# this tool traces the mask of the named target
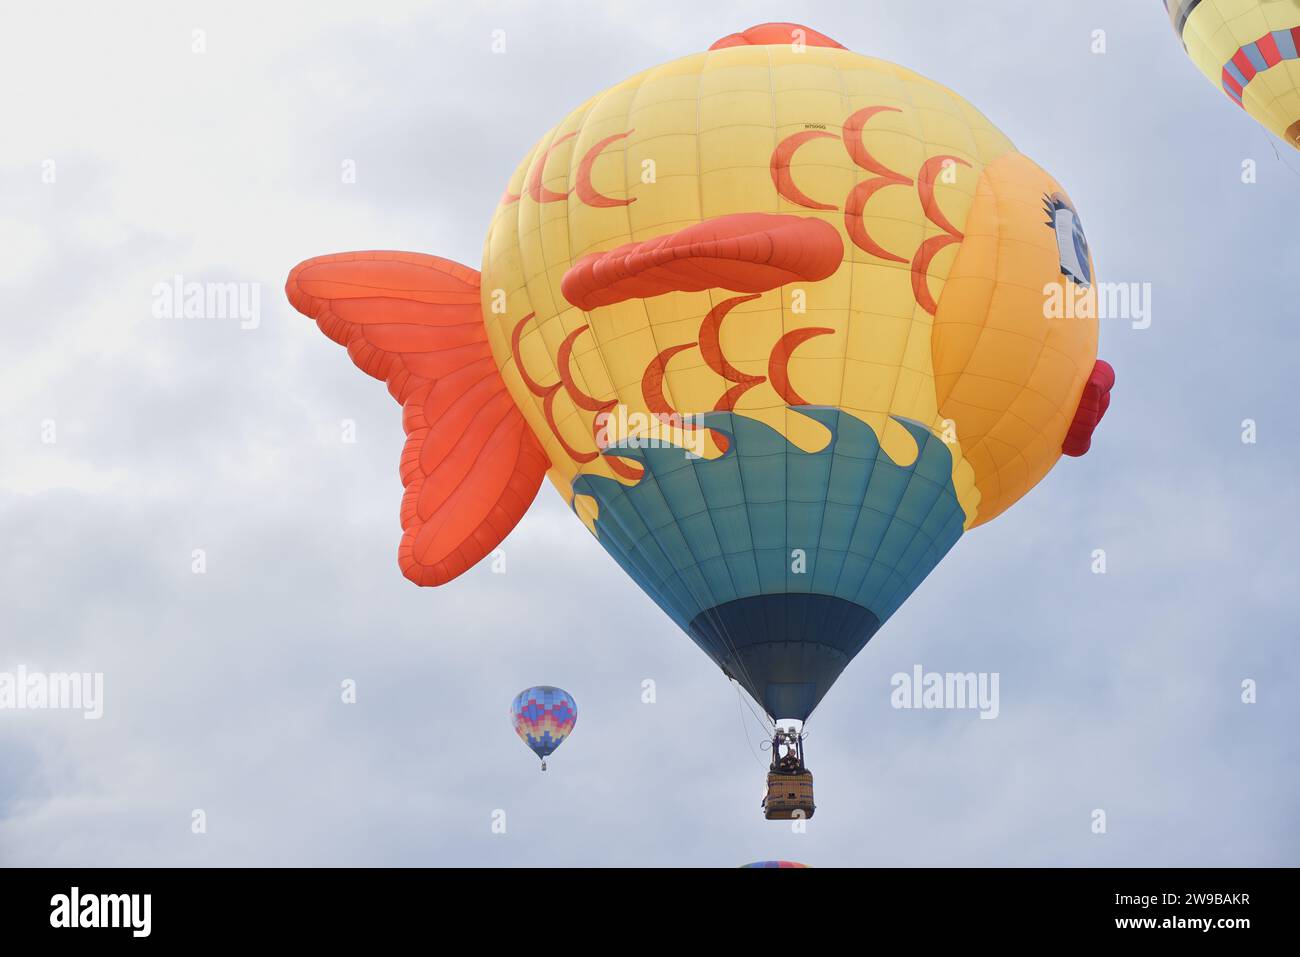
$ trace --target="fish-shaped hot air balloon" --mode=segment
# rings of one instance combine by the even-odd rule
[[[1043,478],[1063,454],[1082,455],[1108,403],[1114,372],[1097,358],[1096,318],[1054,318],[1048,302],[1093,297],[1093,262],[1079,215],[1062,187],[961,96],[904,68],[854,53],[809,27],[767,23],[721,39],[708,49],[637,74],[581,104],[541,137],[510,176],[487,234],[480,271],[433,256],[407,252],[351,252],[310,259],[291,270],[287,297],[400,402],[408,441],[401,457],[401,570],[421,586],[448,583],[494,550],[523,516],[546,475],[610,555],[671,618],[774,719],[806,719],[845,667],[966,531],[998,516]]]
[[[1294,148],[1300,149],[1300,0],[1163,0],[1170,19],[1187,52],[1200,71],[1234,103]]]

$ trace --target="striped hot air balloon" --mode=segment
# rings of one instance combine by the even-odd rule
[[[1163,0],[1170,19],[1187,52],[1200,71],[1235,104],[1294,148],[1300,149],[1300,0]]]

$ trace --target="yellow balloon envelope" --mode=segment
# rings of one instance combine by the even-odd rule
[[[1293,147],[1300,149],[1300,0],[1165,0],[1166,9],[1187,53],[1204,75],[1247,113]]]
[[[723,38],[708,50],[647,70],[587,100],[546,132],[511,175],[487,234],[481,271],[412,253],[351,253],[309,260],[289,276],[289,298],[402,401],[409,439],[404,461],[402,570],[421,585],[445,583],[496,547],[527,508],[544,471],[605,548],[673,620],[775,717],[806,718],[850,660],[967,529],[996,517],[1042,479],[1063,454],[1081,455],[1105,409],[1114,374],[1097,357],[1093,264],[1079,215],[1063,188],[959,95],[902,67],[857,54],[805,26],[768,24]]]

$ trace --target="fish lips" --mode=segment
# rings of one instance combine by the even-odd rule
[[[1097,360],[1086,384],[1079,405],[1062,445],[1063,454],[1073,457],[1081,457],[1090,450],[1093,434],[1108,410],[1111,400],[1111,393],[1116,381],[1116,375],[1112,366],[1104,360]]]

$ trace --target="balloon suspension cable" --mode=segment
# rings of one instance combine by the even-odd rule
[[[733,679],[738,695],[738,715],[746,742],[756,762],[761,766],[764,764],[754,747],[752,738],[745,720],[742,693],[738,682]],[[770,747],[770,743],[765,736],[761,741],[760,747]]]
[[[743,687],[737,679],[731,678],[732,682],[736,687],[741,702],[747,707],[759,726],[760,732],[765,740],[770,738],[775,727],[773,719],[765,714],[755,710],[754,703],[747,693],[743,691]]]
[[[1272,149],[1277,160],[1295,176],[1300,177],[1300,170],[1298,170],[1285,160],[1277,147],[1273,137],[1271,135],[1265,134],[1267,141]]]
[[[724,668],[724,673],[731,680],[737,683],[738,687],[755,687],[756,683],[749,671],[730,632],[715,610],[711,609],[705,613],[708,620],[714,625],[723,646],[729,654],[730,663],[734,664],[737,675],[733,675]]]

